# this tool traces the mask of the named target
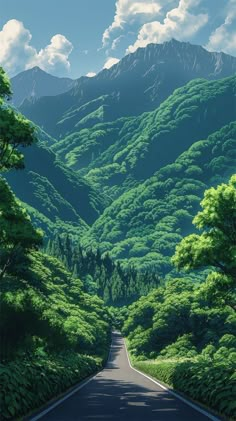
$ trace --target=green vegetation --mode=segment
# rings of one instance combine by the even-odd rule
[[[172,276],[177,276],[171,265],[170,258],[174,252],[175,247],[180,241],[191,229],[191,220],[199,208],[199,204],[204,190],[211,186],[223,181],[235,172],[236,166],[236,123],[231,123],[202,141],[196,142],[173,163],[162,168],[146,181],[124,193],[108,207],[93,225],[81,242],[85,245],[98,245],[103,253],[108,251],[112,258],[119,259],[122,263],[132,264],[143,271],[153,266],[160,277],[169,273]]]
[[[105,69],[98,74],[94,78],[82,77],[78,79],[71,90],[55,97],[48,95],[35,101],[26,101],[21,105],[21,110],[26,116],[46,130],[50,134],[59,139],[77,131],[82,127],[87,128],[99,121],[111,122],[121,117],[130,116],[138,116],[145,112],[154,110],[173,93],[175,89],[184,85],[189,81],[200,77],[210,80],[218,79],[235,74],[235,58],[231,56],[212,53],[199,46],[172,40],[167,43],[161,44],[149,44],[146,48],[137,50],[135,53],[126,55],[119,63],[110,69]],[[18,88],[22,93],[22,87]]]
[[[140,114],[143,105],[135,112],[140,116],[115,119],[119,114],[125,116],[131,105],[127,103],[123,115],[118,112],[125,98],[95,89],[96,99],[89,95],[78,102],[78,97],[90,81],[86,79],[80,81],[70,92],[57,97],[57,107],[53,107],[55,99],[40,99],[33,108],[41,113],[39,120],[47,114],[46,122],[52,133],[60,133],[58,142],[27,120],[5,102],[12,92],[4,71],[0,69],[0,204],[0,299],[1,313],[0,326],[1,356],[0,375],[2,387],[0,402],[2,420],[23,416],[101,367],[107,356],[110,340],[111,323],[121,328],[128,339],[130,352],[136,366],[180,391],[230,417],[234,416],[236,409],[233,399],[236,389],[235,368],[236,298],[235,293],[236,271],[236,195],[236,170],[235,76],[216,81],[194,80],[174,91],[156,110]],[[191,222],[198,211],[193,228]],[[31,146],[27,149],[22,155],[22,147]],[[94,87],[99,78],[93,78]],[[186,277],[185,270],[191,271]]]
[[[55,155],[52,151],[41,144],[37,144],[25,151],[25,158],[26,170],[19,172],[13,171],[6,175],[7,180],[18,197],[32,207],[49,219],[55,224],[57,220],[74,225],[80,225],[80,232],[87,229],[87,223],[92,223],[101,213],[105,205],[104,199],[89,183],[65,166]]]
[[[236,412],[235,398],[236,384],[235,370],[236,366],[236,317],[235,313],[236,299],[235,253],[236,249],[236,176],[232,176],[228,184],[222,184],[215,188],[208,189],[201,204],[202,209],[193,220],[201,234],[192,234],[183,239],[176,249],[173,261],[177,267],[188,269],[210,266],[209,274],[204,282],[196,284],[186,278],[169,280],[164,287],[156,289],[147,296],[140,299],[129,307],[128,316],[123,315],[123,332],[128,338],[130,351],[134,359],[134,363],[136,367],[156,377],[180,391],[222,413],[227,416],[234,416]],[[148,359],[155,360],[148,363]]]
[[[34,141],[34,129],[32,124],[21,115],[15,113],[12,109],[5,106],[4,100],[9,98],[11,94],[10,83],[2,68],[0,70],[0,85],[1,83],[0,92],[0,171],[12,168],[17,168],[15,169],[23,168],[24,164],[23,160],[23,156],[19,151],[19,147],[25,147],[31,145]]]
[[[57,141],[50,141],[42,134],[41,139],[50,149],[38,145],[31,148],[26,152],[26,171],[8,174],[7,179],[16,195],[25,203],[34,223],[45,231],[47,237],[54,237],[56,233],[69,232],[85,248],[100,249],[102,254],[108,252],[112,259],[119,259],[122,265],[134,267],[142,272],[155,271],[159,277],[177,275],[171,266],[170,259],[176,246],[191,228],[191,220],[199,208],[200,199],[205,189],[225,180],[235,172],[236,164],[235,87],[235,76],[220,80],[212,81],[197,79],[176,90],[154,111],[145,113],[137,117],[124,117],[114,121],[104,122],[83,128],[82,120],[102,107],[108,99],[104,95],[90,102],[70,108],[62,117],[57,127],[66,127],[67,136]],[[60,113],[60,95],[58,107],[55,111]]]
[[[3,386],[1,398],[1,409],[2,419],[12,419],[16,416],[21,416],[49,400],[84,378],[97,371],[102,367],[101,361],[97,358],[84,355],[79,355],[73,352],[69,351],[59,354],[48,354],[39,350],[35,355],[22,356],[10,362],[0,366],[0,382]]]
[[[119,263],[115,263],[110,257],[108,253],[101,255],[100,250],[83,250],[82,247],[73,242],[69,236],[63,237],[58,236],[54,239],[49,239],[46,249],[46,253],[56,257],[62,261],[67,269],[72,272],[74,277],[79,277],[83,282],[83,287],[86,292],[97,295],[103,299],[106,305],[112,305],[121,306],[129,304],[159,285],[160,281],[155,272],[150,270],[143,273],[138,271],[131,266],[123,269]]]
[[[1,359],[0,372],[1,386],[0,403],[1,419],[11,419],[20,416],[44,403],[49,399],[98,369],[107,357],[110,339],[110,316],[102,300],[83,291],[82,282],[67,271],[60,261],[39,251],[42,241],[42,233],[34,227],[26,211],[16,198],[5,180],[0,176],[0,300],[1,314],[0,325]],[[22,168],[23,157],[17,150],[18,145],[26,146],[34,141],[34,127],[26,120],[7,107],[3,101],[5,93],[9,94],[9,83],[3,71],[0,71],[0,92],[2,92],[0,111],[4,116],[1,135],[1,148],[0,169]],[[17,121],[15,128],[11,125]]]
[[[186,85],[176,90],[154,111],[145,113],[138,117],[129,117],[107,123],[98,124],[89,129],[73,132],[53,146],[53,150],[71,167],[77,170],[89,180],[110,196],[116,198],[124,191],[128,190],[139,182],[148,178],[161,168],[173,162],[196,141],[204,139],[224,126],[235,120],[235,91],[236,76],[216,81],[208,81],[200,79],[193,80]],[[222,110],[222,103],[226,104]]]
[[[1,264],[0,273],[0,282],[8,274],[20,275],[27,260],[28,250],[36,248],[41,244],[41,237],[40,233],[34,229],[25,211],[17,202],[5,181],[0,177],[0,230],[1,234],[0,241],[0,260]]]
[[[235,365],[232,361],[228,362],[225,361],[226,355],[224,351],[219,350],[213,357],[206,355],[200,355],[197,359],[179,360],[175,360],[148,362],[136,362],[134,367],[162,381],[182,393],[197,401],[202,403],[224,415],[230,419],[234,416],[236,411],[235,396],[236,388]],[[235,353],[235,345],[231,354]]]

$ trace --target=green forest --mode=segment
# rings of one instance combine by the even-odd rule
[[[0,328],[1,348],[1,419],[10,419],[27,413],[100,368],[106,359],[110,342],[111,317],[102,300],[96,295],[91,295],[85,292],[81,281],[73,276],[59,260],[42,252],[43,241],[42,231],[34,227],[26,210],[16,197],[3,177],[6,171],[24,167],[24,157],[19,148],[28,146],[35,142],[35,129],[31,123],[6,105],[5,101],[11,94],[9,80],[1,69],[0,78],[1,109],[0,122],[1,137],[0,144],[0,164],[1,168],[0,189],[0,220],[1,240],[0,244],[1,316]]]
[[[10,102],[12,95],[10,80],[0,67],[0,351],[0,412],[2,420],[20,420],[87,377],[101,370],[107,361],[113,328],[120,330],[126,339],[132,365],[230,421],[236,418],[236,204],[236,76],[215,80],[195,79],[176,89],[155,108],[137,116],[116,116],[103,122],[100,105],[108,99],[101,97],[99,103],[93,99],[85,108],[92,111],[76,125],[78,113],[69,106],[56,126],[64,125],[64,132],[56,139],[44,132],[43,128],[22,115]],[[79,107],[79,116],[85,111]]]

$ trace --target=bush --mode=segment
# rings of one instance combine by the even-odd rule
[[[173,386],[173,377],[178,363],[175,361],[166,361],[162,360],[164,361],[152,362],[145,362],[143,361],[135,362],[135,367],[140,370],[144,372],[157,379],[158,379],[171,386]]]
[[[1,387],[0,398],[0,416],[1,420],[6,420],[25,415],[29,411],[38,407],[91,374],[99,370],[102,366],[102,359],[79,354],[68,352],[60,354],[37,356],[33,355],[22,358],[16,358],[15,360],[5,364],[0,364],[0,383]]]
[[[236,417],[236,404],[235,400],[236,388],[236,375],[235,370],[236,366],[235,359],[230,361],[225,361],[207,358],[206,356],[187,360],[172,361],[158,360],[154,362],[136,362],[134,367],[164,382],[193,399],[202,403],[224,415],[230,417]]]

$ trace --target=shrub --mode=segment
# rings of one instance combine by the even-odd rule
[[[236,388],[236,377],[235,370],[236,366],[235,359],[230,361],[218,361],[218,359],[212,359],[205,356],[187,360],[161,360],[153,362],[136,362],[135,367],[148,374],[171,386],[175,389],[219,412],[228,417],[236,417],[236,404],[235,400]]]
[[[102,364],[102,360],[98,358],[82,355],[67,351],[67,352],[58,355],[54,354],[37,356],[33,355],[22,358],[17,358],[13,361],[4,364],[0,364],[0,383],[1,387],[0,400],[0,414],[1,420],[6,420],[21,416],[33,409],[38,407],[65,390],[101,368]]]

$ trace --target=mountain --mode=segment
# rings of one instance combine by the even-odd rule
[[[18,107],[26,100],[30,103],[33,103],[41,97],[46,96],[55,96],[63,93],[71,89],[75,85],[75,81],[69,78],[60,78],[49,74],[42,70],[38,67],[34,67],[34,68],[24,71],[12,78],[11,81],[13,93],[12,101],[14,105]]]
[[[6,174],[6,178],[14,192],[20,200],[26,203],[32,216],[34,221],[37,220],[39,226],[49,233],[56,230],[60,231],[67,230],[73,231],[78,234],[87,229],[87,224],[92,224],[103,211],[105,204],[101,194],[96,191],[90,184],[72,170],[68,169],[56,156],[51,150],[43,146],[39,143],[24,151],[26,169],[23,171],[12,171]]]
[[[232,122],[214,133],[207,138],[196,142],[173,162],[157,171],[153,176],[135,187],[128,190],[110,205],[93,225],[89,231],[85,233],[83,240],[84,246],[99,245],[101,252],[108,251],[113,258],[135,266],[142,270],[151,269],[158,275],[162,277],[174,270],[170,263],[170,258],[174,253],[175,247],[184,236],[193,231],[192,219],[200,208],[200,202],[206,188],[216,185],[229,179],[232,174],[236,173],[236,122]]]
[[[176,245],[192,228],[191,221],[198,209],[204,190],[229,178],[236,170],[236,75],[228,78],[215,81],[195,80],[176,90],[156,111],[145,113],[137,118],[121,119],[114,123],[112,132],[110,125],[106,128],[94,127],[94,133],[100,133],[100,144],[96,147],[101,149],[95,159],[80,172],[95,187],[113,200],[84,236],[83,241],[84,246],[99,245],[102,252],[110,251],[112,257],[145,269],[151,265],[160,276],[164,276],[171,270],[170,259]],[[95,144],[90,143],[92,134],[86,143],[81,143],[73,152],[78,153],[91,147],[96,151]],[[73,153],[68,152],[63,159],[71,159],[72,166],[77,160]],[[61,142],[52,147],[59,148]]]
[[[231,77],[215,81],[207,81],[203,79],[196,79],[176,90],[154,111],[145,113],[140,116],[119,119],[113,122],[96,125],[90,129],[85,129],[68,136],[62,140],[53,144],[52,148],[67,165],[76,170],[94,185],[114,199],[143,180],[147,179],[164,166],[175,161],[178,157],[182,153],[198,140],[207,138],[210,134],[218,130],[225,125],[235,120],[236,114],[236,75]]]
[[[112,121],[122,116],[136,116],[155,109],[177,88],[196,78],[217,79],[229,76],[236,72],[236,58],[230,56],[223,53],[213,53],[206,51],[203,47],[173,40],[162,44],[151,44],[144,48],[139,48],[135,53],[125,56],[120,62],[109,69],[105,69],[93,78],[83,77],[78,79],[71,90],[55,97],[44,97],[34,101],[25,101],[20,108],[22,112],[46,131],[53,136],[58,137],[64,136],[84,128],[88,128],[97,123]]]
[[[33,103],[25,101],[21,108],[31,118],[45,130],[39,137],[50,149],[46,149],[39,145],[26,152],[26,172],[11,174],[9,181],[17,196],[27,204],[34,219],[39,225],[48,229],[49,235],[53,230],[74,232],[85,247],[99,247],[103,253],[107,252],[124,263],[129,262],[142,269],[153,267],[160,277],[171,272],[170,258],[178,241],[191,230],[191,219],[199,208],[200,199],[205,189],[226,179],[236,171],[235,143],[236,139],[235,125],[236,109],[236,59],[221,53],[209,53],[201,47],[173,41],[160,45],[151,45],[125,57],[121,62],[91,79],[84,77],[79,79],[73,89],[55,97],[43,97]]]

